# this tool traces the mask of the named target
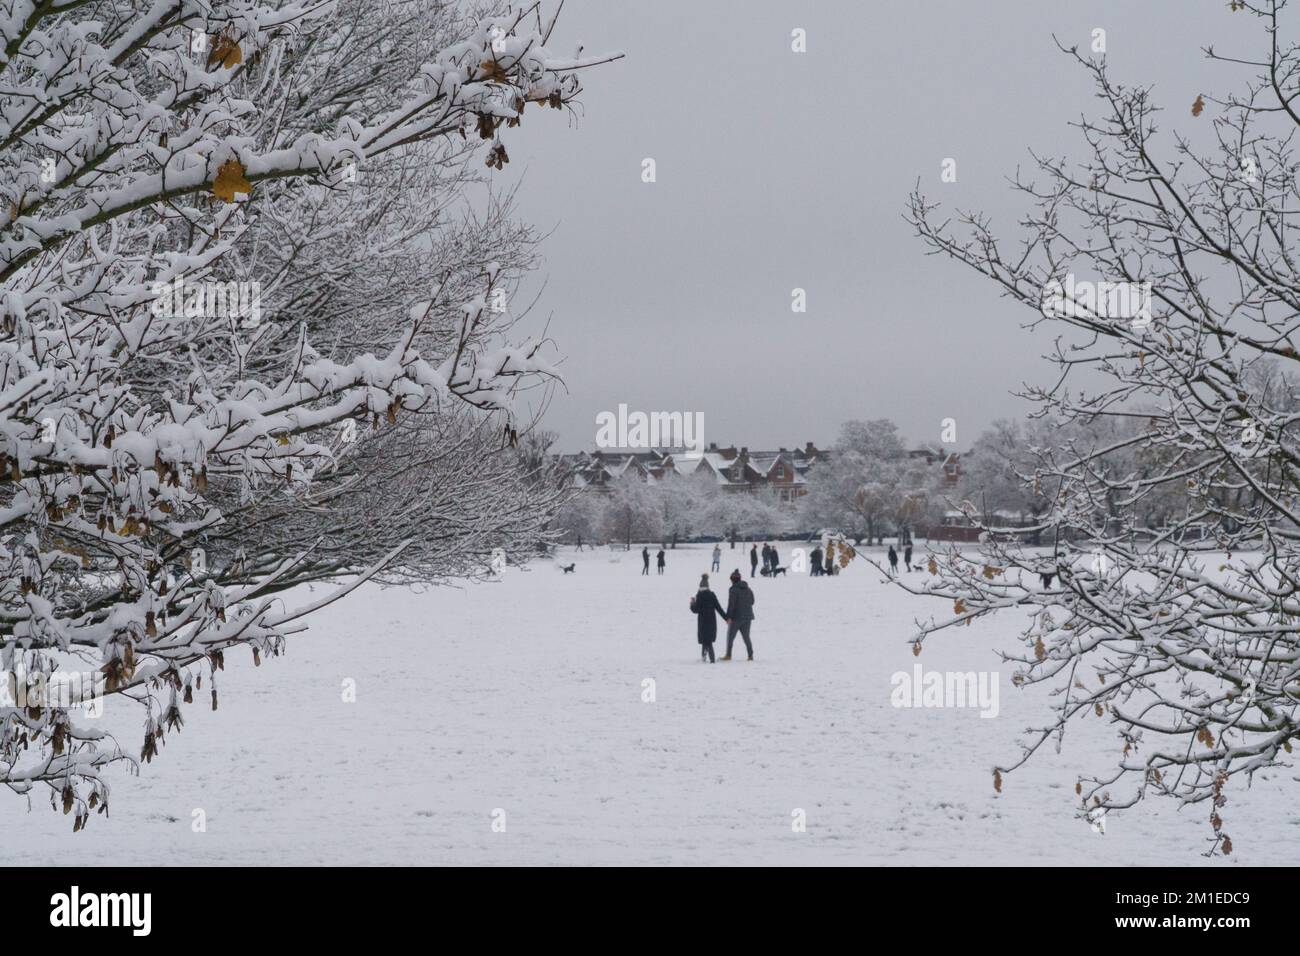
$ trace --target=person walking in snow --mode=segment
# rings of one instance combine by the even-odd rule
[[[890,566],[890,572],[892,576],[897,574],[898,560],[898,555],[893,545],[891,544],[888,549],[887,555]]]
[[[755,576],[758,563],[758,556],[757,545],[751,544],[750,558],[751,570],[751,579]]]
[[[690,599],[690,609],[697,617],[697,640],[701,647],[701,660],[707,660],[711,663],[715,663],[715,655],[713,646],[717,633],[715,614],[726,622],[725,613],[716,595],[710,588],[708,574],[703,574],[697,594]]]
[[[770,571],[771,565],[771,548],[769,544],[765,542],[762,550],[763,568],[765,572]]]
[[[822,551],[819,544],[811,551],[809,556],[811,576],[821,576],[823,572],[822,557]]]
[[[739,570],[735,569],[730,576],[731,584],[727,609],[725,615],[728,625],[726,651],[722,661],[732,660],[732,648],[736,632],[740,632],[748,652],[748,660],[753,661],[753,649],[750,636],[750,630],[754,616],[753,610],[754,600],[754,593],[743,579]]]
[[[779,555],[776,547],[772,546],[770,550],[771,571],[775,572],[779,566]]]
[[[905,565],[908,571],[912,572],[912,561],[913,547],[910,538],[906,543],[903,556]]]
[[[720,571],[720,564],[722,552],[719,544],[716,544],[712,552],[712,560],[711,571],[715,572]]]
[[[665,566],[665,552],[662,547],[657,554],[657,573],[662,576]]]
[[[648,547],[643,547],[642,555],[643,559],[643,568],[642,575],[649,575],[650,558]]]

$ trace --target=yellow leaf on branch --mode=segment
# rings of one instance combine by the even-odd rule
[[[243,62],[242,50],[238,42],[233,37],[222,35],[214,39],[207,60],[208,69],[219,63],[223,67],[229,69]]]
[[[252,194],[252,184],[244,177],[244,168],[238,160],[232,158],[220,166],[212,187],[212,191],[215,196],[225,202],[234,203],[236,193]]]
[[[510,76],[502,64],[494,58],[483,59],[479,66],[484,75],[480,79],[487,82],[494,82],[505,83],[509,82]]]

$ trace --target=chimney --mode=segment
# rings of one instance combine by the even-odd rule
[[[810,457],[816,455],[816,449],[813,442],[807,441],[805,447],[805,455]]]
[[[716,452],[718,447],[716,442],[710,442],[708,445],[708,452]]]

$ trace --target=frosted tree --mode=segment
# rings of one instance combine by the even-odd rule
[[[1244,2],[1233,8],[1262,24],[1260,56],[1227,58],[1205,51],[1222,70],[1244,76],[1240,92],[1178,104],[1177,133],[1157,133],[1157,108],[1148,89],[1118,84],[1102,62],[1065,50],[1093,78],[1102,117],[1076,123],[1085,150],[1077,162],[1035,157],[1034,177],[1015,180],[1029,208],[1014,248],[1000,242],[983,214],[958,214],[951,220],[920,194],[912,196],[910,216],[925,243],[984,274],[1056,335],[1054,384],[1026,391],[1043,412],[1094,437],[1040,446],[1027,484],[1046,499],[1039,527],[1047,551],[986,539],[980,552],[937,554],[927,591],[948,601],[953,613],[924,625],[915,641],[982,616],[1013,608],[1029,616],[1020,648],[1010,653],[1017,684],[1051,687],[1052,718],[1033,731],[1019,760],[995,769],[995,783],[1050,742],[1060,748],[1071,720],[1105,720],[1115,731],[1115,766],[1081,774],[1076,787],[1082,816],[1123,809],[1154,795],[1201,807],[1210,826],[1209,852],[1232,852],[1224,807],[1256,772],[1288,760],[1298,728],[1300,634],[1299,449],[1294,381],[1300,320],[1300,278],[1294,256],[1298,194],[1293,139],[1299,121],[1300,49],[1284,40],[1280,15],[1285,4]],[[1166,522],[1149,535],[1152,514]]]
[[[528,538],[556,499],[502,450],[526,427],[514,414],[517,391],[554,376],[537,343],[510,341],[512,275],[529,264],[530,233],[510,225],[507,201],[495,198],[476,218],[462,202],[473,155],[494,170],[508,162],[503,133],[532,109],[563,108],[580,92],[579,72],[608,58],[555,56],[548,47],[556,20],[537,6],[477,5],[462,19],[434,1],[261,3],[254,0],[56,3],[1,0],[0,281],[4,281],[0,346],[0,558],[9,568],[0,593],[0,782],[21,795],[43,790],[80,828],[109,802],[106,764],[153,757],[197,692],[217,703],[217,675],[233,647],[274,655],[312,613],[362,581],[474,573],[487,547]],[[140,705],[145,739],[138,752],[105,735],[85,712],[88,695]],[[348,573],[350,582],[306,607],[288,610],[274,595],[294,583]],[[58,674],[88,675],[69,686]]]
[[[1029,512],[1037,505],[1041,508],[1045,499],[1032,493],[1032,488],[1027,487],[1022,477],[1024,466],[1022,459],[1025,446],[1024,433],[1018,421],[1001,419],[980,435],[961,456],[962,474],[959,489],[960,500],[979,513],[982,522],[986,525],[994,525],[993,513],[1000,511]]]
[[[715,491],[715,486],[708,484],[695,475],[685,476],[670,476],[652,486],[652,493],[660,512],[660,526],[671,547],[675,548],[680,539],[693,537],[712,532],[708,520],[708,503],[710,493]]]
[[[801,522],[808,527],[837,528],[859,542],[865,538],[870,544],[888,532],[912,529],[924,520],[938,501],[934,488],[939,469],[926,466],[924,460],[910,459],[894,422],[885,419],[868,421],[849,421],[842,426],[833,459],[810,472],[809,491],[800,501]]]
[[[737,540],[753,540],[785,533],[793,527],[794,512],[770,488],[751,492],[735,492],[725,490],[715,484],[708,484],[701,505],[709,533]]]
[[[599,527],[603,537],[612,542],[622,542],[629,551],[633,542],[645,542],[661,539],[664,532],[662,503],[660,497],[650,485],[634,472],[630,470],[610,483],[608,494],[602,497]]]
[[[574,545],[582,542],[588,545],[600,543],[603,502],[598,494],[587,491],[580,491],[568,497],[556,513],[555,526],[560,534],[560,540],[567,544]]]

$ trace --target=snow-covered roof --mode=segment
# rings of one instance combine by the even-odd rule
[[[694,474],[701,465],[703,460],[701,456],[695,455],[689,455],[680,457],[674,456],[672,460],[672,465],[677,474],[684,476],[688,476]]]

